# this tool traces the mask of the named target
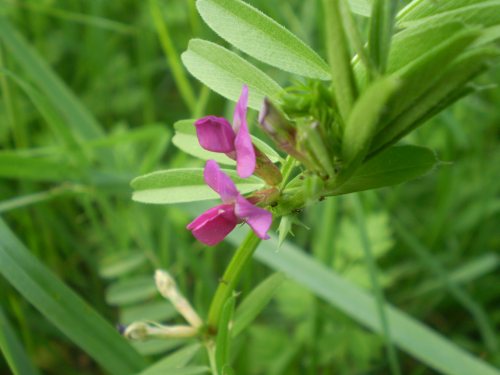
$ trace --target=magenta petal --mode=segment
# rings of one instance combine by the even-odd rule
[[[195,124],[198,140],[200,144],[205,150],[222,153],[226,153],[234,151],[234,147],[235,133],[230,124],[226,119],[214,116],[206,116],[196,121]]]
[[[267,233],[271,226],[273,220],[271,212],[256,206],[251,203],[247,200],[241,196],[238,196],[236,202],[234,211],[236,215],[240,220],[244,220],[261,239],[268,239],[270,238]]]
[[[237,133],[243,123],[246,123],[247,108],[248,102],[248,87],[245,85],[243,85],[242,92],[240,96],[236,105],[234,114],[233,119],[233,130]]]
[[[213,160],[208,160],[205,166],[204,173],[204,179],[208,186],[210,186],[213,190],[219,194],[221,198],[224,203],[232,203],[239,194],[235,185],[228,175],[223,172],[222,171],[217,163]]]
[[[246,178],[252,175],[254,172],[256,164],[256,157],[255,152],[247,125],[246,121],[247,120],[243,121],[239,130],[236,136],[235,143],[236,155],[237,169],[238,175],[242,178]]]
[[[220,205],[207,210],[187,225],[187,229],[192,231],[195,238],[206,245],[213,246],[222,241],[234,228],[238,224],[238,220],[234,212],[234,205]]]

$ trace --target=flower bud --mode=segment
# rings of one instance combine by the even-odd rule
[[[201,319],[189,303],[179,291],[174,279],[165,271],[161,270],[156,270],[155,277],[156,285],[158,290],[161,295],[171,301],[174,307],[186,320],[193,327],[198,328],[203,324]]]
[[[258,148],[254,147],[255,151],[256,159],[256,167],[254,173],[259,177],[263,179],[267,184],[272,186],[276,186],[281,183],[283,178],[281,173],[278,167],[262,152]]]
[[[265,98],[263,104],[259,117],[259,122],[266,133],[276,144],[280,148],[310,169],[314,169],[314,164],[310,161],[309,157],[300,150],[297,146],[297,133],[296,129],[291,122],[287,120],[285,116],[278,110],[268,98]]]

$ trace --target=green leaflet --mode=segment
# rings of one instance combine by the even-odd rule
[[[263,281],[256,287],[249,294],[241,303],[238,307],[235,313],[233,331],[233,337],[234,337],[241,333],[245,328],[249,326],[268,304],[271,300],[285,279],[284,275],[280,273],[274,273]]]
[[[191,360],[200,350],[201,346],[197,342],[197,344],[190,345],[178,350],[156,362],[147,368],[142,372],[137,375],[163,375],[170,374],[176,370],[180,370],[184,368],[185,371],[194,371],[192,370],[185,370],[185,367]],[[203,371],[197,373],[205,373]]]
[[[106,302],[111,305],[120,305],[129,304],[146,301],[154,297],[158,294],[154,279],[150,276],[138,276],[138,277],[121,280],[111,284],[106,293]]]
[[[174,123],[175,134],[172,141],[179,149],[195,157],[205,160],[214,160],[220,164],[229,165],[234,165],[237,163],[222,153],[211,152],[204,149],[200,146],[196,134],[196,130],[194,124],[195,120],[182,120]],[[261,140],[254,136],[251,136],[254,144],[261,151],[273,162],[277,162],[281,160],[279,154],[271,147]]]
[[[392,95],[399,85],[397,77],[388,76],[388,77],[381,78],[369,86],[355,104],[347,121],[342,141],[342,154],[345,162],[349,168],[355,168],[361,163],[369,149],[372,138],[376,134],[382,113]]]
[[[399,13],[398,18],[402,21],[408,21],[415,20],[449,11],[454,10],[468,6],[481,4],[490,0],[460,0],[446,1],[424,0],[418,0],[412,2]]]
[[[328,65],[309,47],[297,37],[275,21],[258,10],[244,2],[239,0],[197,0],[197,6],[200,14],[209,27],[214,30],[217,34],[242,51],[261,61],[286,71],[311,78],[316,78],[326,80],[330,78]]]
[[[166,204],[216,199],[220,196],[207,186],[203,178],[203,169],[199,168],[187,168],[185,169],[175,169],[155,172],[136,178],[130,183],[134,191],[132,199],[143,203]],[[235,183],[240,193],[245,194],[263,187],[264,183],[259,179],[253,176],[246,179],[242,179],[238,177],[235,171],[224,170],[232,179]]]
[[[398,70],[411,63],[441,43],[457,33],[465,29],[466,26],[462,23],[454,21],[445,23],[435,22],[427,23],[418,27],[410,27],[394,35],[390,52],[387,71],[390,73]]]
[[[15,288],[49,320],[76,344],[84,350],[105,369],[110,373],[115,375],[134,374],[144,368],[145,361],[102,317],[62,282],[24,247],[6,225],[0,220],[0,272],[11,285]]]
[[[249,107],[260,111],[264,97],[268,97],[277,100],[282,90],[280,86],[268,76],[260,70],[236,54],[214,43],[199,39],[192,39],[189,43],[188,49],[181,56],[183,63],[191,74],[213,90],[228,99],[236,102],[241,94],[242,87],[245,83],[249,88]]]
[[[492,48],[479,48],[465,53],[457,59],[444,72],[439,80],[410,107],[392,122],[383,129],[372,141],[371,152],[373,154],[394,143],[416,127],[460,98],[469,92],[469,88],[464,86],[469,81],[484,70],[489,60],[499,55],[500,50]]]
[[[468,46],[472,44],[479,34],[474,30],[465,30],[446,40],[422,56],[395,73],[401,80],[401,84],[396,95],[391,100],[386,118],[388,121],[392,120],[404,110],[414,105],[416,100],[426,91],[432,87],[442,76],[446,69]]]
[[[464,24],[471,25],[492,26],[498,24],[500,21],[500,0],[486,1],[478,3],[480,4],[471,5],[432,15],[415,20],[405,20],[399,23],[401,27],[413,27],[419,25],[423,25],[430,22],[443,23],[452,21],[463,22]]]
[[[345,120],[349,115],[350,111],[358,93],[351,63],[351,58],[347,36],[346,34],[350,29],[344,27],[341,3],[337,0],[323,0],[323,7],[325,15],[325,34],[327,42],[327,49],[333,88],[336,102],[341,116]]]
[[[396,13],[397,4],[395,0],[375,0],[373,5],[372,14],[370,20],[370,30],[368,47],[372,61],[380,73],[384,73],[386,69],[387,61],[389,53],[394,26],[394,21]]]
[[[409,145],[404,146],[395,146],[388,149],[364,163],[359,167],[354,175],[342,185],[333,189],[331,195],[338,195],[379,188],[399,184],[409,180],[417,178],[427,173],[436,166],[437,162],[435,154],[429,148]]]

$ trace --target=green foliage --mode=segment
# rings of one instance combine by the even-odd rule
[[[188,169],[175,169],[155,172],[136,178],[132,181],[131,185],[134,190],[133,199],[138,202],[159,204],[188,202],[215,199],[218,199],[218,194],[207,186],[203,178],[203,169],[199,168],[192,168]],[[247,179],[242,179],[238,177],[235,171],[224,171],[230,176],[235,183],[240,193],[244,194],[258,189],[263,186],[263,182],[255,176]]]
[[[285,279],[283,275],[279,273],[275,273],[263,281],[255,288],[252,291],[239,305],[235,313],[233,332],[233,335],[236,336],[242,332],[248,326],[252,323],[252,322],[269,303]]]
[[[241,92],[241,87],[246,83],[249,87],[249,107],[259,110],[264,97],[276,98],[282,90],[279,85],[264,73],[254,66],[236,54],[211,42],[198,39],[194,39],[189,42],[188,50],[182,54],[182,60],[188,70],[198,79],[216,92],[231,100],[236,102]]]
[[[14,330],[4,313],[2,309],[0,309],[0,350],[7,361],[10,368],[13,372],[14,375],[36,375],[40,374],[30,360]]]
[[[430,149],[416,146],[407,145],[405,146],[395,146],[388,149],[368,161],[361,166],[348,181],[333,189],[333,194],[337,195],[379,188],[382,187],[396,185],[421,176],[427,173],[435,167],[437,163],[436,155]]]
[[[197,0],[197,6],[200,14],[206,23],[219,35],[237,48],[253,57],[266,63],[292,73],[312,78],[329,79],[329,70],[327,64],[312,50],[295,36],[272,19],[240,0]]]
[[[145,361],[113,328],[86,303],[37,260],[19,241],[3,222],[0,222],[1,241],[0,246],[0,259],[3,266],[1,272],[4,277],[31,303],[50,321],[112,374],[124,374],[133,373],[142,369],[145,365]]]
[[[201,15],[214,30],[237,49],[227,49],[207,40],[218,42],[201,24],[195,1],[107,2],[89,1],[78,4],[57,0],[37,3],[11,0],[3,2],[0,23],[0,136],[0,212],[12,231],[0,225],[1,300],[0,373],[79,373],[210,374],[204,346],[185,339],[156,340],[126,344],[110,325],[148,319],[170,325],[185,324],[172,305],[158,296],[152,277],[155,268],[168,268],[203,319],[207,317],[215,288],[241,236],[237,231],[220,249],[207,249],[193,240],[185,225],[209,205],[196,199],[218,198],[216,194],[202,188],[201,169],[186,180],[163,172],[139,178],[139,195],[164,202],[192,201],[179,208],[131,203],[129,181],[135,176],[202,165],[184,152],[199,159],[215,158],[232,168],[234,162],[223,155],[206,153],[196,142],[191,120],[175,122],[212,113],[231,119],[232,107],[188,76],[177,52],[187,48],[182,58],[188,71],[210,88],[234,102],[244,82],[250,85],[252,108],[259,110],[263,96],[270,96],[293,125],[318,123],[319,138],[304,140],[325,170],[343,171],[342,152],[344,143],[358,166],[347,181],[311,174],[290,157],[283,190],[293,213],[284,217],[279,250],[277,240],[264,242],[238,284],[234,320],[226,315],[224,326],[230,330],[219,338],[221,373],[289,375],[327,373],[390,374],[383,346],[384,331],[373,295],[373,283],[364,261],[358,221],[363,221],[378,271],[376,277],[388,302],[381,301],[405,374],[413,375],[435,371],[450,374],[498,374],[498,279],[499,214],[498,91],[490,86],[500,78],[497,69],[479,78],[498,58],[498,0],[413,1],[398,14],[392,38],[384,2],[361,0],[341,2],[343,65],[353,93],[351,104],[340,116],[331,82],[332,69],[322,60],[334,44],[326,38],[321,2],[291,0],[277,5],[268,1],[198,1]],[[406,185],[362,193],[363,215],[356,222],[351,200],[343,194],[392,186],[432,172]],[[377,95],[376,85],[391,78],[399,83],[393,94]],[[275,162],[283,161],[271,147],[254,137],[255,144]],[[378,14],[376,22],[348,14],[347,3],[357,15]],[[252,179],[243,190],[250,193],[264,184]],[[292,73],[323,79],[297,82]],[[387,57],[386,75],[379,76],[376,68]],[[260,135],[251,110],[249,118],[252,133]],[[406,135],[411,145],[389,147]],[[475,95],[448,108],[470,92]],[[295,222],[292,238],[283,239]],[[175,129],[173,143],[183,151],[168,146]],[[204,327],[200,337],[213,337]],[[253,57],[284,72],[254,61]],[[305,204],[313,204],[305,210],[295,209]],[[322,188],[329,188],[325,203]]]

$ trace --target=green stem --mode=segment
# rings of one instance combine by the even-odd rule
[[[216,367],[215,345],[213,341],[209,340],[205,344],[209,360],[210,367],[212,375],[218,375],[217,365]]]
[[[169,31],[162,15],[161,9],[157,0],[150,0],[150,9],[156,31],[165,54],[174,79],[184,101],[186,105],[189,109],[192,115],[195,113],[196,107],[196,98],[180,61],[179,56],[171,38]]]
[[[358,226],[363,249],[365,254],[365,260],[369,271],[372,288],[375,296],[376,304],[381,326],[385,341],[391,372],[394,375],[400,375],[401,373],[396,352],[393,344],[387,317],[385,309],[386,303],[383,291],[378,279],[378,271],[375,259],[373,255],[365,223],[363,208],[358,194],[353,197],[354,208],[356,219]]]
[[[237,249],[220,282],[211,303],[208,318],[208,327],[215,330],[218,325],[221,314],[225,303],[231,295],[235,288],[245,267],[251,259],[261,240],[251,231],[250,231],[238,249]]]

